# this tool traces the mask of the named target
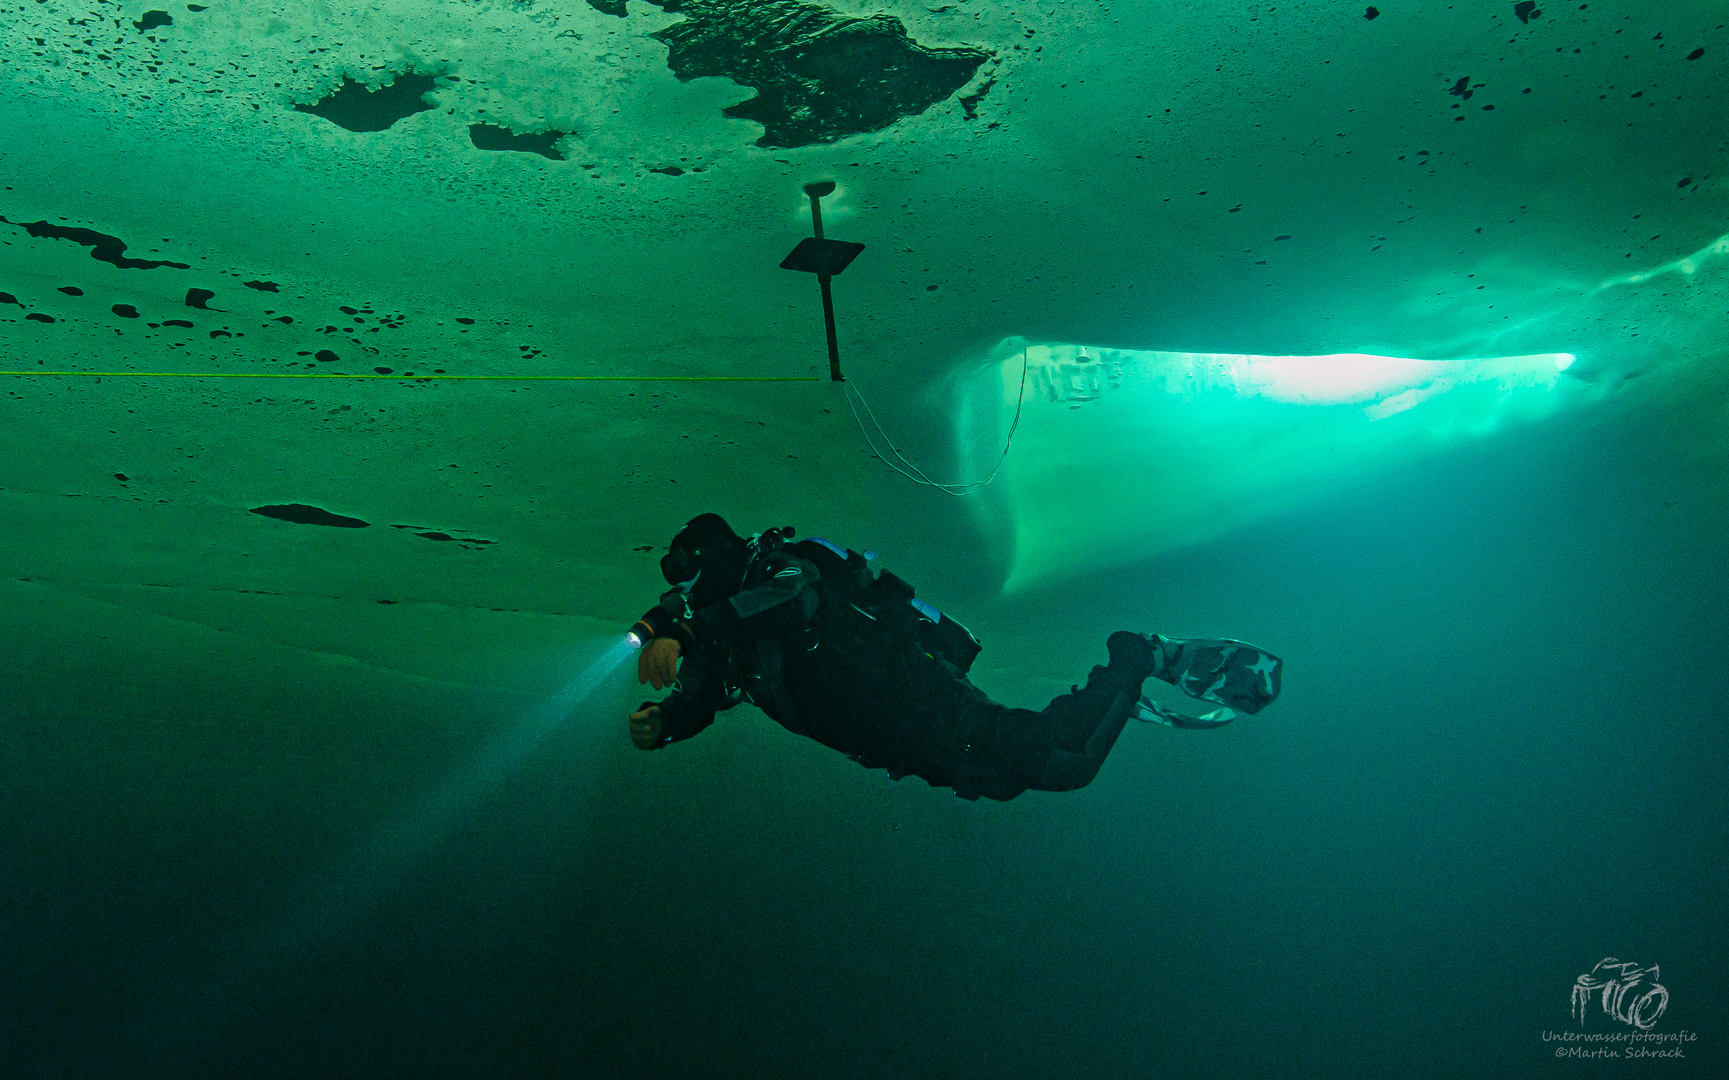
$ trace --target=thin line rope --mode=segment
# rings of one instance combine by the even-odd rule
[[[894,471],[918,484],[932,487],[958,497],[975,493],[993,481],[1006,459],[1024,407],[1025,386],[1028,368],[1027,350],[1023,349],[1023,365],[1015,415],[1002,452],[989,477],[981,481],[946,484],[934,481],[901,453],[884,431],[864,395],[850,378],[843,382],[843,391],[849,388],[863,406],[879,436],[897,461],[892,461],[879,450],[865,426],[850,395],[846,400],[864,439],[874,455]]]
[[[822,381],[817,377],[587,376],[557,375],[431,375],[311,373],[157,372],[108,372],[18,370],[0,372],[0,376],[111,377],[166,378],[197,378],[322,379],[412,381],[449,380],[476,381],[710,381],[733,382],[808,382]]]
[[[0,376],[46,377],[298,379],[331,380],[453,381],[696,381],[725,382],[819,382],[818,377],[666,376],[470,375],[398,375],[325,373],[153,372],[104,372],[28,370],[0,370]],[[1023,349],[1023,364],[1015,414],[1002,452],[990,475],[982,481],[946,484],[931,479],[893,444],[863,393],[852,379],[843,380],[843,395],[848,389],[864,408],[875,431],[894,459],[884,454],[873,439],[850,395],[845,399],[871,453],[898,474],[921,485],[932,487],[957,497],[972,494],[994,481],[1007,457],[1023,411],[1028,363],[1027,351]]]

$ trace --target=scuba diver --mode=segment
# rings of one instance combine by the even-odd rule
[[[630,630],[639,653],[639,681],[673,692],[659,703],[645,701],[629,719],[634,745],[649,751],[694,736],[712,723],[716,713],[748,701],[787,729],[840,751],[867,768],[886,768],[891,780],[915,774],[964,798],[1009,800],[1027,790],[1070,791],[1092,781],[1130,716],[1180,727],[1214,727],[1271,704],[1280,691],[1281,660],[1246,643],[1224,640],[1180,640],[1122,630],[1109,635],[1107,665],[1093,667],[1089,680],[1036,712],[995,703],[968,680],[967,673],[981,646],[965,627],[918,598],[911,586],[887,570],[872,571],[866,556],[818,538],[795,541],[791,526],[742,539],[718,514],[703,513],[676,534],[660,566],[671,589]],[[1194,718],[1141,698],[1143,681],[1150,676],[1224,708]]]

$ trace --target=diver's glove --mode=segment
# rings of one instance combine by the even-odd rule
[[[639,749],[647,750],[658,749],[666,744],[663,720],[659,704],[654,702],[644,702],[640,708],[630,716],[630,730],[633,742]]]
[[[658,637],[643,647],[638,655],[639,669],[639,683],[651,683],[657,691],[670,686],[677,680],[677,671],[682,649],[678,641],[670,637]]]

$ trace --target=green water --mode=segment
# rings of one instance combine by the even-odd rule
[[[1721,123],[1729,38],[1719,5],[287,3],[163,8],[167,21],[103,1],[21,4],[0,17],[0,1074],[21,1076],[1341,1077],[1724,1073],[1729,849],[1729,193]],[[984,642],[972,679],[1001,702],[1035,708],[1084,679],[1113,629],[1239,638],[1285,660],[1283,696],[1217,731],[1129,724],[1096,780],[1002,804],[889,781],[746,707],[655,753],[636,750],[624,720],[646,694],[618,642],[662,588],[656,561],[672,532],[713,509],[745,533],[790,524],[878,556]],[[829,382],[817,286],[778,263],[811,227],[802,183],[829,178],[828,235],[867,246],[833,284],[845,370],[919,467],[941,480],[997,479],[964,499],[916,485],[877,461]],[[1605,956],[1658,968],[1668,999],[1651,1031],[1680,1059],[1628,1059],[1595,1000],[1577,1017],[1572,994]],[[311,105],[392,85],[366,121]],[[251,512],[303,503],[324,525]],[[1569,1047],[1613,1047],[1617,1060],[1559,1057]]]

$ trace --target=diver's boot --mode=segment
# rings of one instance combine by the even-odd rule
[[[1110,659],[1105,671],[1116,678],[1137,695],[1141,684],[1147,676],[1156,676],[1163,669],[1164,660],[1158,644],[1163,639],[1130,631],[1118,631],[1108,636],[1107,647]]]

